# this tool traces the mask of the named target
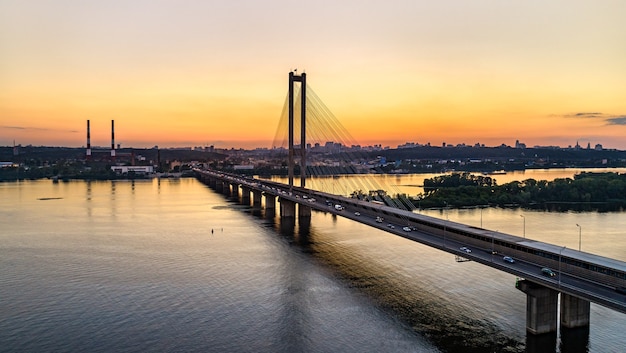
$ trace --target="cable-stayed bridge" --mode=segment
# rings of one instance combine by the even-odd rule
[[[281,220],[297,218],[301,222],[310,222],[312,210],[331,213],[455,255],[457,261],[473,261],[518,276],[516,287],[527,294],[527,331],[532,334],[556,332],[559,320],[562,328],[588,327],[590,323],[590,302],[595,303],[626,314],[626,263],[621,261],[529,239],[422,215],[415,213],[411,202],[400,197],[392,198],[382,192],[355,192],[350,196],[306,188],[306,176],[326,173],[321,165],[308,166],[313,146],[321,145],[321,141],[332,142],[331,147],[341,149],[349,135],[321,102],[306,85],[306,75],[289,74],[289,93],[277,135],[287,135],[287,148],[276,148],[277,151],[284,154],[288,164],[289,176],[288,184],[280,183],[212,170],[195,170],[197,178],[216,190],[236,199],[243,204],[259,208],[264,207],[267,214],[273,214],[278,207]],[[365,159],[352,149],[344,154],[346,158],[335,166],[351,173],[377,168],[363,165]],[[370,182],[365,178],[354,178],[354,190],[380,191],[381,187]],[[293,181],[298,173],[300,177],[299,185]],[[295,89],[295,82],[300,82],[300,90]],[[287,133],[281,131],[283,125],[287,125]],[[298,139],[295,131],[300,131]]]

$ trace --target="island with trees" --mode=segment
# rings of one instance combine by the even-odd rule
[[[464,172],[438,176],[424,180],[424,192],[411,199],[415,207],[430,208],[452,207],[456,208],[479,207],[516,207],[562,211],[572,210],[579,211],[620,211],[626,208],[626,174],[607,172],[600,173],[584,172],[576,175],[572,178],[558,178],[552,181],[528,179],[521,181],[515,181],[499,185],[491,177]]]

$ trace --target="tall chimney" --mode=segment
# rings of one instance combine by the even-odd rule
[[[115,159],[116,154],[115,149],[114,130],[114,120],[112,120],[111,123],[111,139],[112,137],[111,146],[111,158],[114,159]]]
[[[90,159],[92,154],[90,142],[90,120],[87,120],[87,144],[86,155],[86,159]]]

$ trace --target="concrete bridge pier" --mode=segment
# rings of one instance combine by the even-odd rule
[[[224,183],[222,181],[218,180],[214,180],[215,184],[215,190],[219,193],[224,193]]]
[[[310,218],[311,216],[311,207],[302,204],[298,204],[298,214],[299,218]]]
[[[582,299],[563,293],[561,293],[561,308],[560,318],[562,327],[570,329],[575,328],[588,327],[590,323],[590,301]]]
[[[290,200],[282,198],[279,198],[280,208],[280,214],[281,218],[295,218],[296,214],[296,203]]]
[[[231,192],[230,196],[234,199],[237,200],[239,196],[239,185],[235,183],[231,183],[230,186]]]
[[[215,189],[216,189],[216,180],[212,178],[208,178],[208,184],[210,188]]]
[[[540,334],[556,332],[557,328],[557,318],[558,292],[554,290],[526,280],[517,281],[516,287],[527,295],[526,316],[526,331],[532,334]]]
[[[253,208],[261,208],[262,200],[262,192],[257,190],[253,190],[252,193]]]
[[[588,325],[587,327],[575,328],[563,329],[562,327],[560,334],[561,347],[560,352],[588,352],[590,327]]]
[[[526,336],[526,347],[525,352],[530,353],[557,353],[556,349],[557,347],[558,335],[556,331],[554,332],[548,333],[540,335],[536,335],[527,333]],[[573,350],[570,352],[577,352],[582,353],[580,350]],[[566,351],[560,350],[563,352],[569,352],[571,351]]]
[[[225,196],[229,197],[231,194],[230,183],[223,181],[222,184],[223,184],[222,188],[222,192]]]
[[[242,193],[241,196],[241,204],[248,206],[250,205],[250,197],[251,189],[247,187],[243,186],[241,186]]]
[[[276,196],[269,194],[264,194],[265,198],[265,209],[268,210],[275,210],[276,206]]]

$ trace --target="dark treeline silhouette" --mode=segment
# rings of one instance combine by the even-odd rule
[[[530,179],[510,182],[502,185],[496,185],[495,181],[488,177],[476,176],[469,173],[455,173],[426,179],[424,183],[425,191],[413,200],[414,204],[422,208],[447,207],[482,207],[487,206],[537,208],[562,211],[569,210],[580,210],[617,211],[626,208],[626,174],[612,173],[591,173],[585,172],[576,175],[572,178],[559,178],[552,181]]]

